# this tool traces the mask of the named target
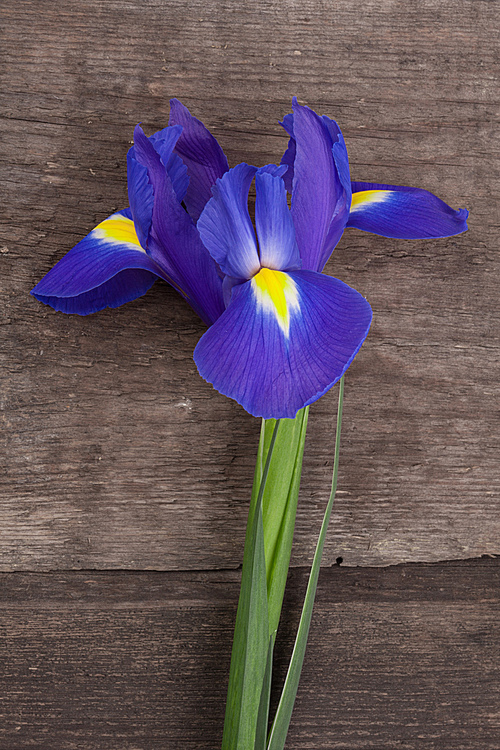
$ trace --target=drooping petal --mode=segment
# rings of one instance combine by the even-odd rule
[[[222,178],[218,179],[212,190],[213,196],[207,204],[197,223],[197,229],[206,248],[225,274],[236,278],[249,279],[258,271],[260,265],[255,235],[248,209],[248,196],[250,185],[257,171],[255,167],[242,163],[227,172]]]
[[[417,188],[396,186],[377,183],[352,182],[352,202],[347,227],[354,227],[369,232],[391,238],[412,239],[438,238],[455,235],[466,231],[468,211],[464,209],[454,210],[436,196],[425,190]]]
[[[318,271],[322,270],[345,226],[348,216],[350,195],[346,188],[345,172],[348,167],[347,153],[338,126],[328,118],[322,118],[310,109],[299,105],[294,98],[293,107],[293,132],[296,143],[292,199],[292,211],[303,268]]]
[[[301,265],[300,255],[295,237],[295,231],[290,211],[287,202],[286,189],[283,181],[280,176],[274,176],[268,172],[259,171],[255,177],[256,191],[255,218],[261,265],[276,270],[284,270],[299,269]]]
[[[165,278],[161,268],[148,256],[139,243],[130,211],[126,210],[114,214],[102,222],[61,259],[34,288],[31,293],[39,300],[59,311],[86,315],[108,307],[116,307],[143,295],[159,276]]]
[[[268,418],[293,418],[300,408],[317,400],[339,379],[350,365],[367,334],[371,320],[371,310],[367,301],[357,292],[339,280],[309,271],[282,272],[263,269],[253,279],[233,289],[231,301],[223,315],[203,336],[195,349],[194,358],[201,376],[223,394],[234,399],[253,415]]]
[[[222,281],[215,263],[201,241],[199,234],[191,218],[179,202],[167,171],[153,145],[140,129],[136,128],[134,135],[135,159],[147,169],[148,178],[153,188],[154,199],[151,229],[148,241],[148,252],[151,257],[163,270],[170,283],[181,292],[188,302],[204,321],[211,325],[224,310],[222,291]]]
[[[169,125],[182,125],[183,131],[175,147],[176,152],[187,166],[190,182],[185,199],[186,206],[193,219],[197,221],[205,205],[212,196],[211,189],[215,183],[229,168],[227,160],[219,144],[200,120],[192,116],[187,108],[178,99],[173,99],[169,102],[171,107]]]
[[[145,294],[151,287],[158,277],[156,274],[142,269],[124,269],[106,282],[89,291],[73,297],[60,297],[52,295],[42,295],[32,291],[33,295],[40,301],[50,306],[55,310],[69,314],[88,315],[106,308],[116,308]]]

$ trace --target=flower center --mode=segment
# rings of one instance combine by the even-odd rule
[[[252,279],[252,287],[255,294],[258,306],[274,316],[286,337],[289,335],[290,313],[299,309],[298,291],[295,282],[287,273],[266,268],[262,268]]]

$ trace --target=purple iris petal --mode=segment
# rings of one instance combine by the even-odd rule
[[[195,349],[194,358],[201,376],[214,385],[217,390],[235,400],[253,415],[268,418],[293,418],[301,407],[316,400],[342,376],[351,363],[367,334],[371,320],[371,307],[360,294],[339,280],[309,271],[297,271],[285,274],[284,285],[291,284],[287,299],[288,327],[287,331],[283,306],[279,301],[276,307],[256,289],[256,278],[234,288],[231,301],[224,314],[203,336]]]
[[[174,125],[181,125],[183,130],[175,148],[176,152],[187,166],[190,182],[185,199],[185,204],[192,218],[196,221],[201,213],[205,205],[212,196],[211,189],[215,183],[229,168],[226,157],[218,143],[205,126],[197,119],[190,114],[189,110],[177,99],[173,99],[169,102],[171,107],[169,124]]]
[[[333,143],[332,152],[338,180],[340,184],[339,195],[331,223],[324,242],[322,254],[326,262],[341,238],[348,218],[351,201],[351,188],[349,164],[347,151],[342,133],[335,122],[324,116],[323,121],[327,126],[333,138],[336,137],[337,141]]]
[[[169,126],[153,134],[149,139],[160,156],[162,162],[166,168],[172,183],[179,202],[182,202],[185,198],[189,183],[189,179],[187,167],[182,160],[174,151],[182,132],[182,126],[179,125],[175,126]]]
[[[405,187],[376,183],[352,182],[353,198],[347,227],[354,227],[369,232],[391,238],[412,239],[441,238],[458,234],[467,230],[468,211],[464,209],[455,210],[430,192],[419,188]]]
[[[282,179],[269,173],[264,173],[259,170],[255,178],[256,188],[255,220],[259,246],[261,265],[275,270],[292,269],[300,269],[301,261],[295,237],[295,231],[290,211],[288,206],[285,186]]]
[[[57,310],[84,315],[92,313],[107,307],[116,307],[145,293],[159,276],[165,278],[163,271],[146,253],[139,245],[130,210],[114,214],[104,221],[67,253],[46,275],[31,292],[36,298]]]
[[[257,174],[269,174],[274,177],[284,177],[288,169],[287,165],[282,164],[280,165],[273,164],[271,163],[257,169]]]
[[[193,221],[178,201],[169,175],[153,145],[138,126],[134,131],[135,157],[148,171],[148,178],[153,187],[154,199],[151,230],[148,243],[148,252],[164,271],[172,284],[180,291],[197,313],[209,324],[213,323],[224,310],[222,291],[222,282],[215,264],[203,244]]]
[[[342,232],[348,217],[349,196],[345,188],[345,171],[348,167],[347,156],[343,142],[339,140],[338,126],[327,118],[321,118],[309,108],[300,106],[294,98],[293,109],[293,132],[296,143],[292,199],[292,211],[303,268],[318,271],[322,270]],[[284,158],[290,158],[292,154],[288,151]],[[341,166],[341,175],[337,166]]]
[[[289,113],[283,117],[283,121],[279,122],[291,138],[294,138],[294,129],[293,131],[294,115],[291,113]],[[296,97],[294,97],[294,102],[296,101]]]
[[[296,143],[293,134],[293,114],[287,114],[280,123],[285,130],[290,136],[286,150],[281,159],[281,164],[287,166],[287,171],[283,177],[287,191],[292,194],[294,171],[294,165],[296,154]]]
[[[255,235],[248,209],[248,196],[250,185],[257,171],[255,167],[242,163],[229,171],[220,179],[216,183],[212,190],[213,196],[206,206],[197,223],[197,228],[205,246],[224,273],[235,278],[248,279],[258,271],[260,265]]]
[[[234,287],[246,282],[246,279],[237,278],[225,275],[223,279],[222,286],[224,303],[227,308],[231,298],[232,292]]]
[[[322,119],[332,139],[332,152],[337,172],[337,176],[342,188],[350,200],[351,192],[350,170],[347,149],[344,138],[336,122],[323,115]]]
[[[127,175],[129,203],[139,241],[142,247],[146,250],[148,237],[150,233],[154,199],[153,196],[153,188],[148,178],[147,169],[134,158],[134,152],[131,148],[127,155]]]
[[[159,277],[155,274],[141,269],[125,269],[110,279],[94,289],[72,297],[62,297],[38,294],[33,289],[31,293],[40,301],[58,311],[69,314],[88,315],[106,308],[116,308],[145,294]]]
[[[153,189],[148,177],[147,169],[135,159],[135,150],[134,146],[127,152],[127,170],[129,202],[138,237],[143,248],[147,249],[147,241],[151,225],[153,205]],[[149,138],[166,169],[171,180],[179,202],[184,199],[189,181],[186,167],[180,158],[172,151],[182,131],[181,126],[164,128]]]

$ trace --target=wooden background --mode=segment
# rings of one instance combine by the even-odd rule
[[[2,351],[1,419],[4,456],[0,468],[1,671],[0,750],[135,750],[214,749],[219,746],[243,540],[259,423],[199,378],[191,355],[204,326],[172,289],[159,281],[146,296],[119,309],[83,318],[56,313],[29,296],[29,290],[65,252],[102,219],[127,204],[125,156],[137,121],[150,133],[168,124],[169,97],[179,97],[216,135],[233,165],[242,159],[258,165],[279,160],[287,141],[277,121],[290,110],[291,95],[338,121],[348,143],[353,179],[420,186],[471,212],[469,233],[437,241],[396,241],[348,230],[326,269],[366,295],[375,311],[372,331],[347,376],[339,492],[327,542],[310,645],[287,746],[291,750],[500,750],[500,712],[498,673],[499,611],[498,373],[499,345],[498,280],[498,2],[486,0],[277,1],[181,0],[3,0],[0,7],[2,156],[0,265]],[[277,687],[281,680],[331,479],[335,391],[312,406],[281,649],[277,656]]]

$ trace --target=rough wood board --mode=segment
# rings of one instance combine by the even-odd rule
[[[212,750],[220,745],[230,646],[239,582],[235,572],[180,573],[86,572],[45,574],[5,574],[0,577],[0,616],[3,624],[0,750],[157,750]],[[409,565],[380,569],[323,569],[304,669],[286,750],[499,750],[500,739],[498,643],[500,635],[499,617],[500,565],[497,559],[426,565]],[[277,652],[276,684],[282,680],[306,580],[303,569],[296,570],[290,578],[284,612],[283,644]]]
[[[453,205],[471,209],[470,232],[448,240],[405,243],[349,231],[341,241],[327,269],[367,295],[375,311],[374,329],[348,375],[339,496],[325,555],[328,564],[341,554],[348,565],[384,565],[400,561],[467,557],[499,551],[497,371],[498,363],[498,203],[498,128],[494,125],[497,90],[496,3],[479,0],[400,2],[351,2],[258,2],[68,1],[4,0],[0,13],[2,41],[2,232],[0,244],[3,330],[2,414],[6,452],[2,463],[0,569],[117,568],[161,569],[236,568],[241,561],[244,530],[259,424],[235,404],[217,394],[199,378],[190,355],[204,327],[172,290],[161,284],[137,302],[84,319],[57,314],[27,296],[30,288],[82,235],[126,201],[125,156],[135,122],[142,121],[149,133],[167,124],[169,96],[178,96],[213,129],[233,164],[243,159],[260,164],[279,158],[287,141],[276,121],[288,111],[291,94],[338,120],[345,132],[355,178],[428,187]],[[335,394],[330,394],[312,408],[293,565],[310,560],[327,495],[331,465]]]

